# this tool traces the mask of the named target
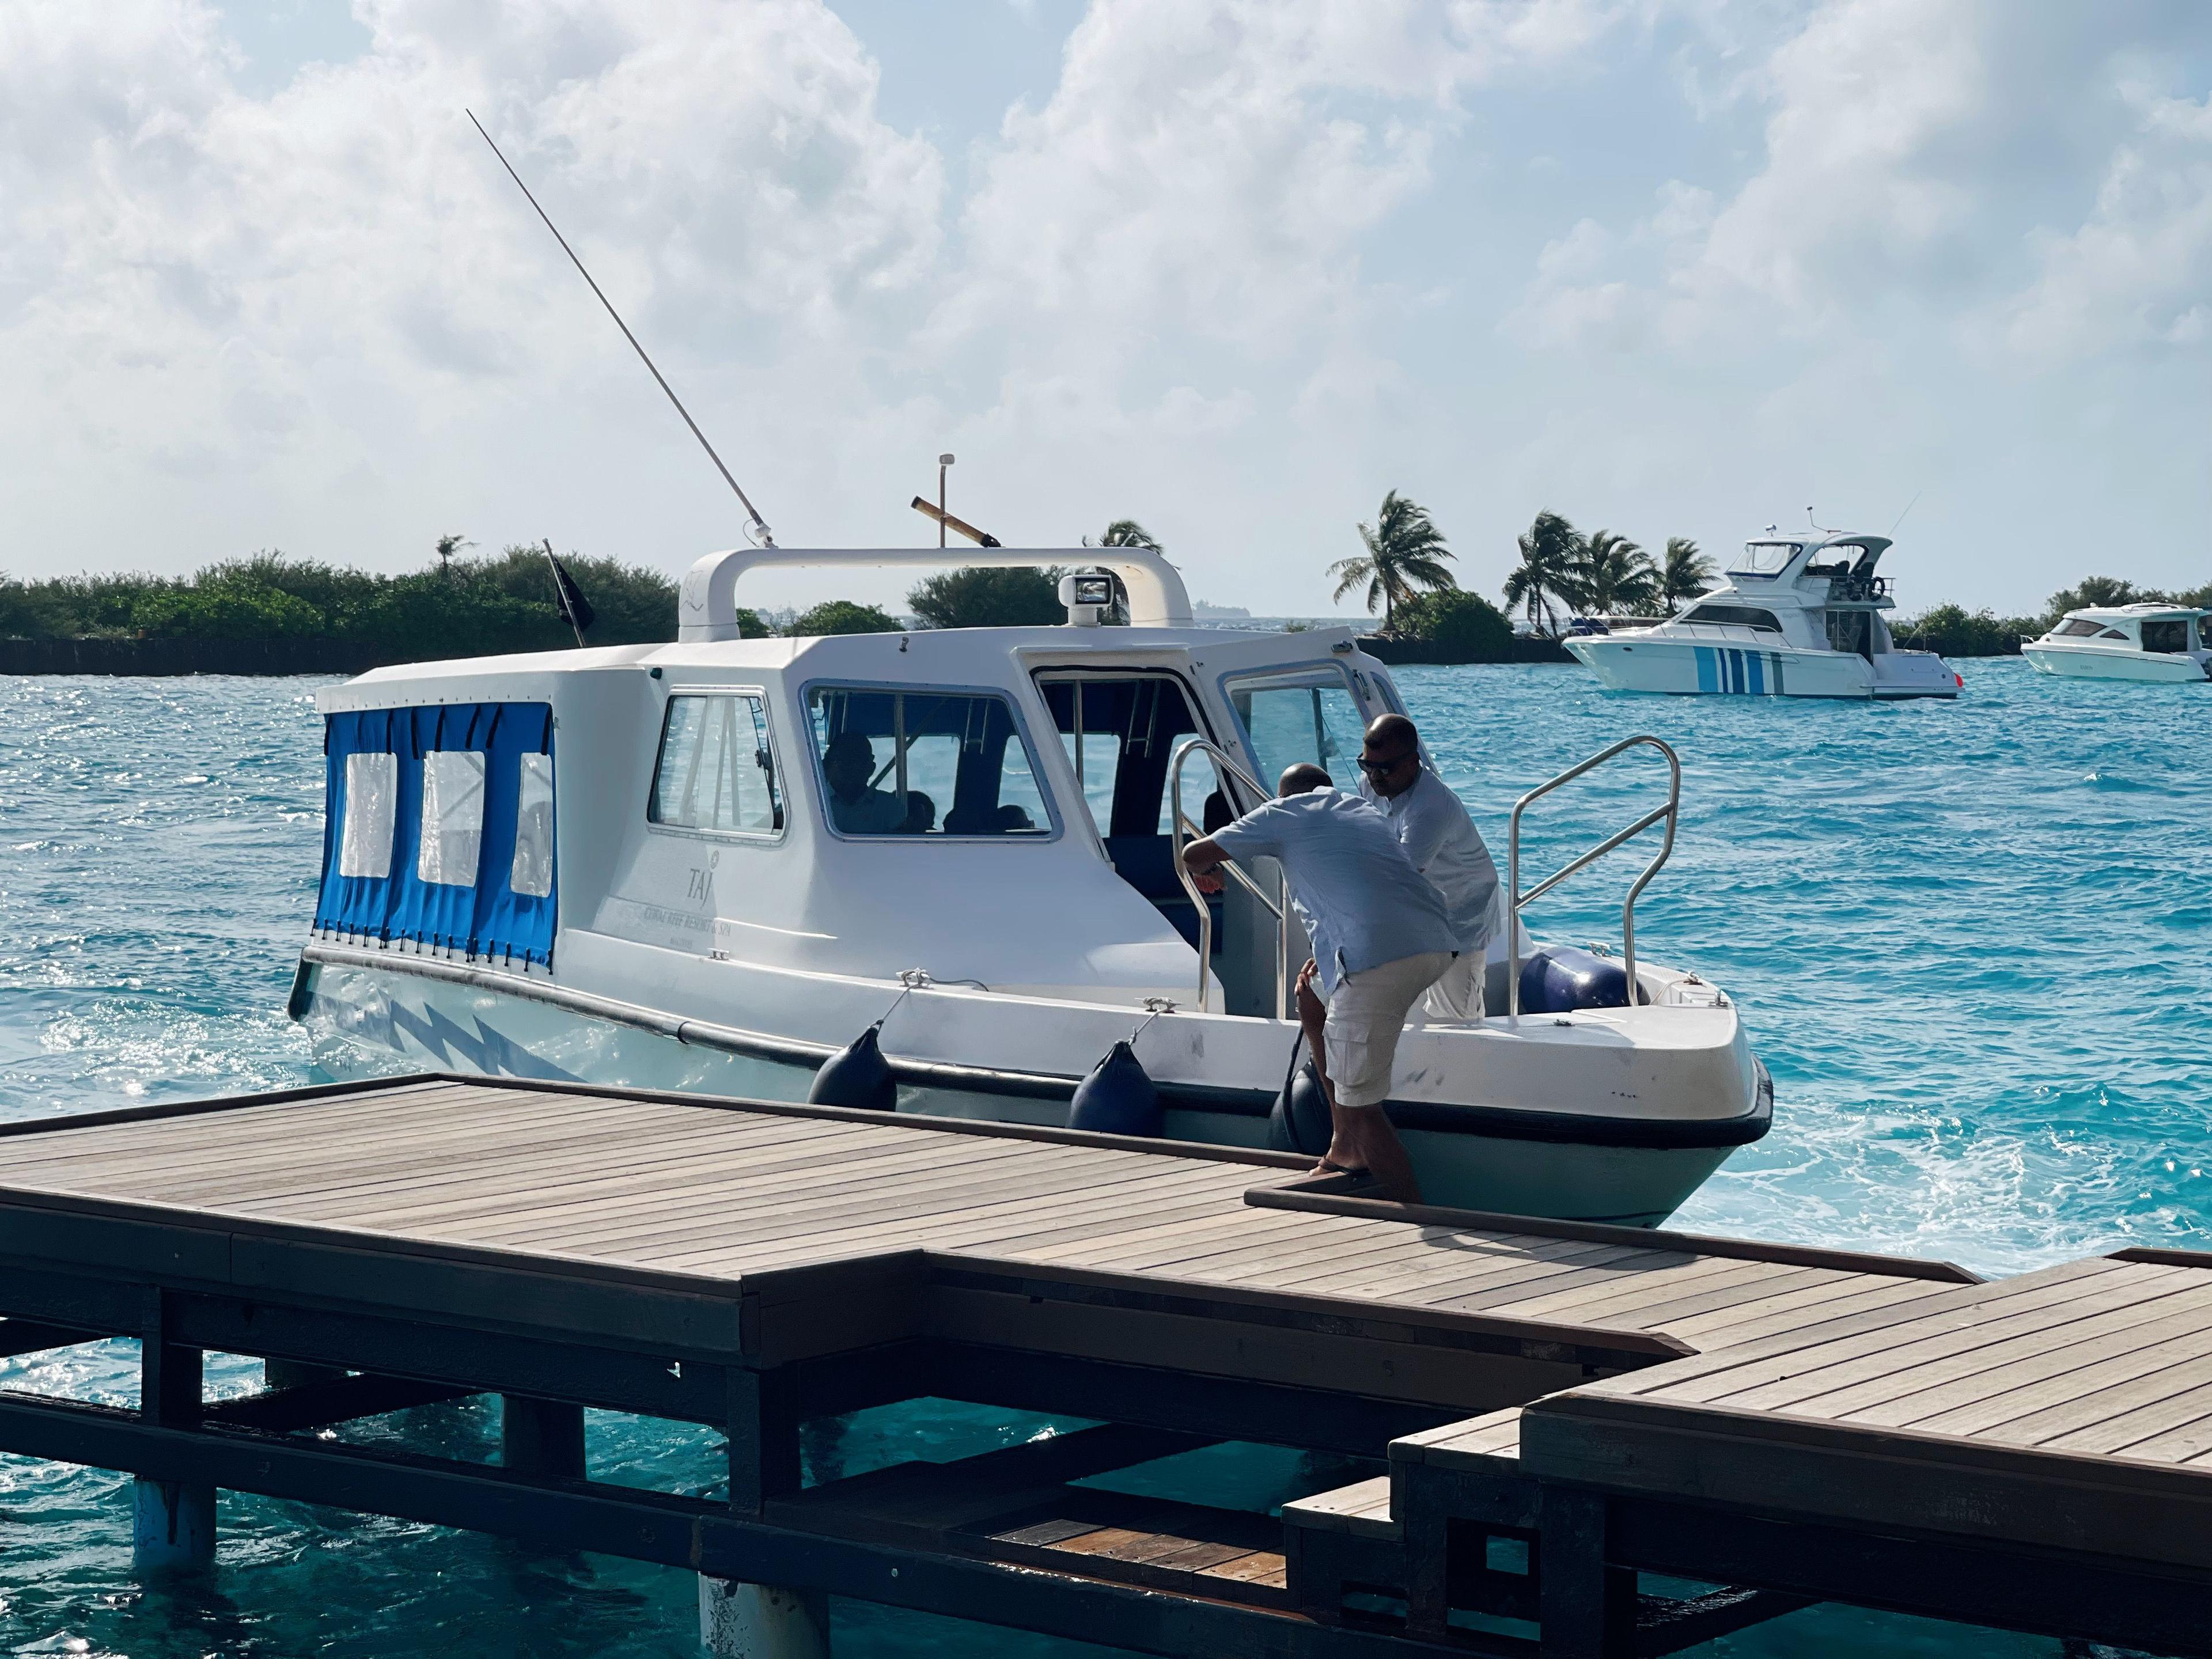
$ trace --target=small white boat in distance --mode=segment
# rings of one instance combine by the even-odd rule
[[[333,1073],[396,1065],[1066,1125],[1077,1085],[1117,1044],[1130,1043],[1158,1097],[1149,1135],[1318,1152],[1273,1109],[1302,1044],[1285,981],[1307,952],[1270,867],[1210,898],[1190,886],[1176,854],[1202,823],[1249,808],[1286,764],[1316,761],[1348,785],[1365,723],[1405,706],[1388,672],[1341,628],[1279,634],[1195,628],[1180,575],[1153,552],[1114,549],[739,550],[704,558],[684,582],[677,641],[386,667],[324,691],[328,821],[319,898],[290,1005]],[[1635,951],[1632,904],[1666,852],[1630,888],[1620,956],[1599,959],[1529,941],[1490,963],[1487,1021],[1409,1029],[1389,1103],[1431,1202],[1595,1220],[1656,1224],[1771,1121],[1772,1090],[1721,988]],[[1122,578],[1132,626],[1096,626],[1115,596],[1105,576],[1066,578],[1068,624],[809,638],[740,639],[734,590],[759,565],[1106,564]],[[880,1092],[866,1101],[817,1096],[826,1062],[867,1033]],[[1515,862],[1517,808],[1498,858],[1524,903],[1552,886]],[[1630,739],[1668,759],[1664,802],[1636,828],[1674,824],[1680,766],[1656,739]]]
[[[1894,608],[1887,579],[1874,574],[1890,538],[1862,533],[1770,534],[1750,541],[1720,587],[1699,598],[1687,611],[1632,634],[1571,635],[1561,642],[1610,690],[1662,693],[1875,699],[1956,698],[1963,683],[1939,655],[1896,648],[1881,613]]]
[[[2023,642],[2021,653],[2039,672],[2053,676],[2167,682],[2196,682],[2212,678],[2212,611],[2166,604],[2141,602],[2118,607],[2089,607],[2069,611],[2062,622],[2041,637]]]

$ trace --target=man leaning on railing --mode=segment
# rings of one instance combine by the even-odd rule
[[[1370,1173],[1379,1196],[1418,1202],[1420,1193],[1413,1164],[1382,1106],[1390,1091],[1397,1042],[1412,1006],[1454,964],[1457,937],[1437,889],[1413,866],[1390,823],[1373,805],[1337,789],[1321,767],[1304,763],[1282,773],[1277,798],[1184,848],[1183,861],[1203,890],[1219,891],[1222,863],[1258,856],[1276,858],[1315,951],[1297,981],[1300,1017],[1331,1111],[1333,1142],[1315,1172]]]

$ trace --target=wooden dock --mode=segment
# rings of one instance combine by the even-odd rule
[[[2134,1253],[1989,1285],[1947,1264],[1389,1205],[1317,1189],[1278,1155],[860,1112],[471,1079],[427,1078],[0,1127],[0,1354],[124,1335],[143,1343],[143,1402],[131,1411],[0,1390],[0,1450],[131,1471],[174,1509],[180,1494],[229,1487],[659,1562],[805,1598],[838,1594],[1163,1655],[1655,1654],[1829,1599],[2185,1653],[2212,1650],[2211,1259]],[[1098,1426],[948,1464],[914,1463],[805,1486],[802,1423],[928,1395],[1096,1419]],[[1081,1482],[1228,1440],[1366,1458],[1367,1477],[1268,1513],[1132,1497]],[[680,1498],[592,1478],[582,1447],[585,1407],[713,1426],[729,1437],[727,1501]],[[504,1457],[497,1468],[331,1443],[316,1429],[430,1400],[501,1395]],[[281,1387],[221,1404],[201,1398],[205,1351],[264,1357]],[[1639,1595],[1638,1572],[1715,1586],[1705,1595]]]

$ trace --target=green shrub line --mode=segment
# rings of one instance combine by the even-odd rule
[[[256,640],[316,638],[340,641],[414,659],[573,647],[575,638],[557,609],[548,562],[541,550],[513,545],[496,556],[453,558],[444,568],[389,575],[266,551],[213,565],[184,579],[137,574],[75,576],[27,582],[0,578],[0,638]],[[672,640],[676,624],[677,585],[658,572],[608,559],[570,555],[564,559],[596,613],[589,640],[599,646]],[[745,631],[764,633],[756,617]]]
[[[211,565],[186,578],[127,574],[18,580],[0,576],[0,639],[336,640],[405,660],[552,649],[574,645],[574,635],[558,611],[544,551],[518,544],[492,556],[455,556],[424,570],[390,575],[267,551]],[[2120,578],[2095,576],[2052,595],[2043,615],[2004,617],[1948,602],[1891,624],[1898,645],[1960,658],[2013,654],[2072,609],[2148,601],[2212,608],[2212,583],[2181,592],[2141,588]],[[1055,569],[968,568],[929,577],[908,596],[922,627],[1044,624],[1060,621]],[[1494,662],[1515,659],[1511,623],[1498,607],[1441,574],[1442,586],[1396,596],[1389,638],[1440,661]],[[666,642],[675,637],[677,585],[662,573],[611,559],[569,554],[564,558],[597,616],[587,638],[592,645]],[[840,599],[813,605],[790,626],[794,635],[897,631],[905,624],[879,607]],[[754,611],[739,610],[740,631],[749,638],[770,633]]]

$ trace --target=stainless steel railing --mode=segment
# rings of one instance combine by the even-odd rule
[[[1171,856],[1176,875],[1195,908],[1199,927],[1197,1000],[1200,1012],[1209,1010],[1212,928],[1212,911],[1183,860],[1187,830],[1196,839],[1205,836],[1203,826],[1193,823],[1182,809],[1182,769],[1193,753],[1205,752],[1224,788],[1231,778],[1250,791],[1255,802],[1267,799],[1271,793],[1218,744],[1195,737],[1177,750],[1170,763],[1168,781],[1169,798],[1173,803]],[[1283,907],[1231,860],[1218,866],[1223,874],[1239,882],[1274,919],[1275,926],[1276,1018],[1289,1018]]]
[[[1681,773],[1678,756],[1668,744],[1650,735],[1638,735],[1620,741],[1523,794],[1512,808],[1509,833],[1510,954],[1509,1008],[1513,1016],[1520,1014],[1521,937],[1519,921],[1521,909],[1571,876],[1663,819],[1667,829],[1660,851],[1630,886],[1623,908],[1624,963],[1631,1005],[1643,1000],[1637,980],[1632,909],[1636,899],[1671,854],[1678,820]],[[1523,896],[1519,884],[1519,834],[1522,812],[1532,802],[1638,745],[1656,748],[1666,757],[1671,773],[1667,802],[1596,846],[1587,850]]]

